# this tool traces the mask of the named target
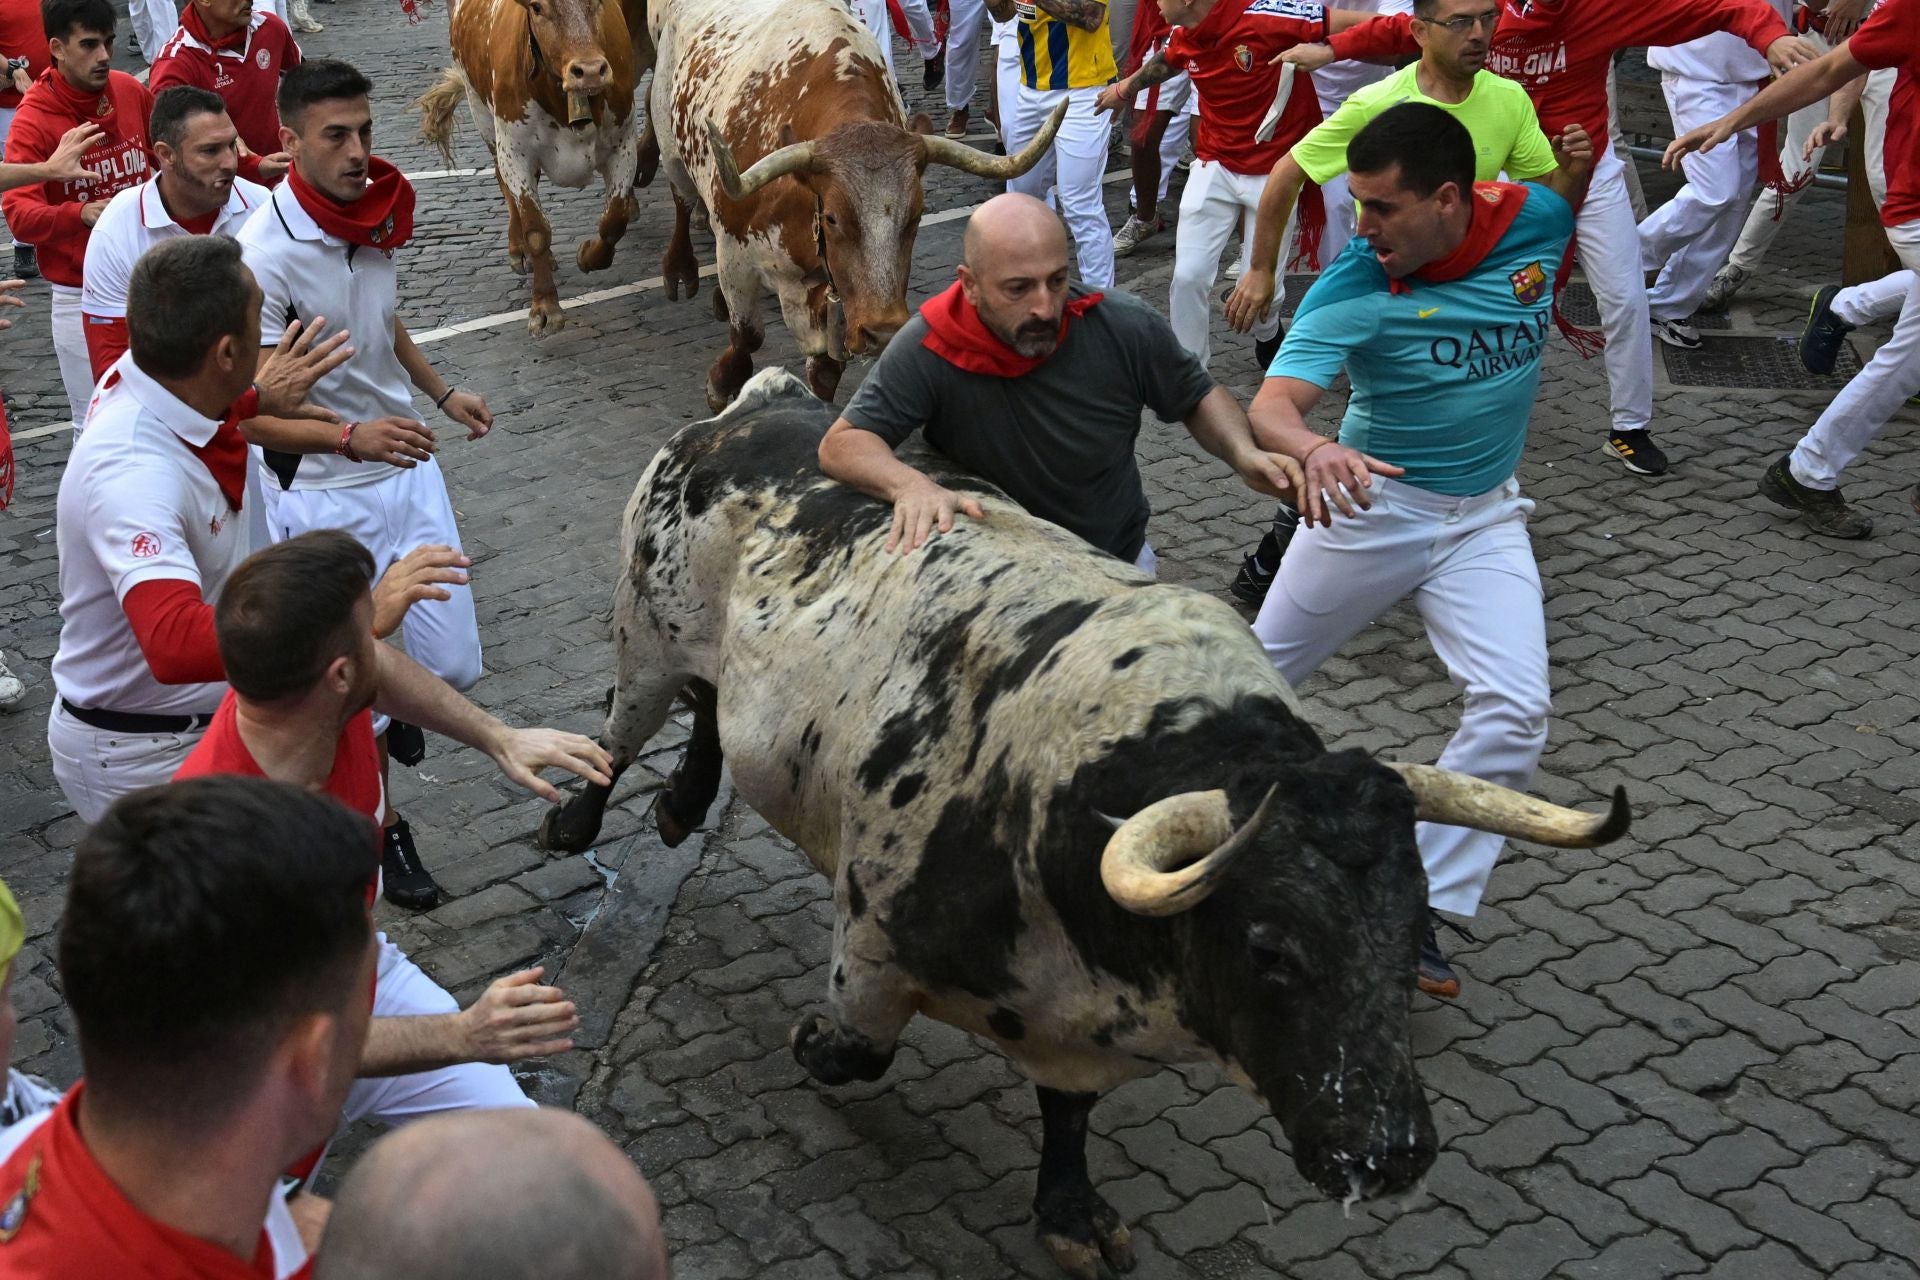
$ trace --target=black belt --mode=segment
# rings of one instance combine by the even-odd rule
[[[180,733],[204,730],[212,721],[213,713],[189,715],[169,715],[123,712],[80,707],[61,697],[61,705],[69,715],[93,727],[113,732],[144,734]]]

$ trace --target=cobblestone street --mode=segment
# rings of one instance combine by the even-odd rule
[[[1589,809],[1624,784],[1637,819],[1628,839],[1594,852],[1510,846],[1468,937],[1449,943],[1464,989],[1456,1003],[1417,998],[1412,1035],[1443,1148],[1421,1191],[1402,1204],[1341,1209],[1295,1173],[1279,1123],[1211,1069],[1169,1070],[1111,1093],[1092,1113],[1094,1182],[1134,1228],[1142,1280],[1283,1276],[1304,1280],[1736,1277],[1740,1280],[1920,1280],[1920,523],[1904,497],[1920,473],[1904,459],[1920,410],[1906,408],[1847,477],[1847,495],[1877,521],[1870,541],[1817,540],[1753,492],[1762,469],[1795,441],[1832,392],[1677,385],[1659,357],[1655,434],[1676,464],[1664,478],[1637,478],[1600,452],[1608,407],[1603,369],[1553,343],[1521,471],[1547,600],[1555,709],[1536,794]],[[423,766],[395,773],[395,793],[448,900],[418,917],[380,905],[383,928],[464,1002],[503,972],[543,962],[582,1009],[577,1049],[524,1074],[537,1097],[589,1116],[629,1151],[660,1194],[679,1279],[1058,1276],[1030,1222],[1040,1130],[1033,1090],[984,1042],[921,1019],[881,1083],[829,1090],[806,1076],[786,1047],[792,1022],[823,1002],[833,917],[829,885],[725,787],[708,830],[667,851],[647,815],[650,785],[671,770],[685,729],[672,724],[619,787],[595,851],[551,857],[531,844],[544,805],[502,781],[487,758],[436,739]],[[672,214],[664,177],[640,193],[642,209],[608,273],[583,277],[570,247],[592,230],[602,193],[545,190],[570,325],[536,341],[525,332],[526,281],[508,270],[501,198],[464,112],[454,171],[418,135],[409,104],[446,62],[444,7],[409,28],[395,0],[314,4],[328,30],[301,41],[309,56],[344,56],[375,78],[376,148],[419,179],[419,233],[400,259],[405,320],[449,380],[485,394],[499,419],[490,437],[441,452],[473,568],[488,673],[471,696],[505,719],[596,733],[614,665],[607,628],[621,508],[657,446],[705,413],[703,373],[726,339],[707,297],[671,303],[657,282]],[[0,725],[0,872],[22,901],[30,937],[16,971],[17,1065],[69,1084],[80,1064],[50,958],[67,865],[81,830],[53,781],[44,740],[58,618],[53,504],[72,436],[48,337],[46,285],[36,281],[0,348],[20,489],[0,523],[0,648],[30,694]],[[1366,630],[1300,692],[1328,744],[1431,763],[1459,720],[1459,696],[1405,607]],[[1149,420],[1139,440],[1162,576],[1219,596],[1272,510],[1178,428]],[[1793,210],[1768,265],[1706,341],[1796,333],[1813,289],[1838,277],[1844,193],[1814,189]],[[914,259],[914,304],[950,280],[967,210],[993,193],[984,179],[933,169]],[[1120,284],[1165,307],[1172,235],[1120,260]],[[1257,387],[1250,342],[1216,322],[1214,372],[1246,402]],[[773,323],[759,361],[799,368],[791,338]],[[1125,177],[1107,185],[1113,223],[1125,217]],[[1885,329],[1862,329],[1850,341],[1868,359]],[[1643,165],[1656,203],[1674,183]],[[1331,430],[1343,399],[1314,415]]]

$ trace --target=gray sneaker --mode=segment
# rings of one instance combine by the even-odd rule
[[[1818,534],[1843,540],[1856,540],[1868,537],[1873,529],[1870,518],[1850,507],[1839,489],[1819,490],[1804,486],[1792,476],[1789,464],[1790,455],[1783,455],[1766,470],[1758,484],[1758,494],[1778,504],[1798,511],[1808,527]]]
[[[0,654],[0,710],[10,710],[19,704],[24,697],[25,689],[24,683],[8,669]]]
[[[1151,223],[1130,214],[1122,227],[1113,235],[1112,249],[1116,257],[1128,256],[1145,240],[1165,230],[1165,219],[1156,217]]]
[[[1699,310],[1710,312],[1723,312],[1749,280],[1751,275],[1746,269],[1730,263],[1722,267],[1715,276],[1699,306]]]

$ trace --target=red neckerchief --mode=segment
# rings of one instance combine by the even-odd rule
[[[232,511],[239,511],[242,506],[248,457],[247,442],[239,430],[238,423],[258,415],[259,393],[257,388],[250,388],[231,406],[220,425],[205,445],[195,445],[182,440],[212,475]],[[115,371],[108,374],[99,390],[104,391],[120,382],[120,374]]]
[[[370,182],[363,196],[351,204],[339,204],[307,183],[296,166],[287,171],[287,185],[301,205],[323,231],[359,246],[377,249],[391,254],[411,238],[416,197],[412,183],[391,163],[377,156],[369,158],[368,171]]]
[[[97,124],[106,132],[109,141],[118,141],[122,136],[118,129],[111,82],[99,92],[77,90],[62,76],[57,67],[50,67],[39,78],[69,115],[80,121]]]
[[[1498,182],[1475,182],[1469,204],[1470,222],[1464,239],[1451,253],[1416,270],[1410,277],[1390,281],[1390,293],[1399,294],[1411,293],[1410,280],[1433,284],[1446,283],[1463,278],[1475,269],[1497,245],[1515,220],[1526,201],[1528,193],[1524,185]]]
[[[246,26],[217,39],[210,35],[196,6],[189,1],[181,15],[181,26],[194,38],[212,50],[232,49],[244,51],[251,30]]]
[[[963,371],[1005,378],[1022,377],[1046,361],[1049,356],[1026,357],[1013,350],[984,324],[974,306],[966,299],[962,283],[956,280],[947,290],[929,299],[919,310],[929,329],[922,346]],[[1062,316],[1059,343],[1064,343],[1072,320],[1089,312],[1105,295],[1097,292],[1069,300]]]

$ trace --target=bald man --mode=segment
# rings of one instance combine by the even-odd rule
[[[424,1120],[394,1132],[374,1145],[340,1187],[320,1248],[314,1280],[659,1280],[671,1277],[655,1196],[630,1159],[591,1124],[568,1111],[538,1110],[471,1111]]]
[[[1069,239],[1061,219],[1037,198],[1006,193],[984,203],[968,222],[957,280],[897,333],[820,447],[819,465],[832,478],[893,504],[895,515],[887,549],[911,553],[936,532],[950,532],[958,515],[979,518],[982,509],[894,456],[896,448],[918,429],[932,446],[998,487],[1028,510],[1151,574],[1156,562],[1146,536],[1149,508],[1133,451],[1143,409],[1184,425],[1203,448],[1228,463],[1251,490],[1271,496],[1288,496],[1301,479],[1297,464],[1258,445],[1243,408],[1176,339],[1167,321],[1139,299],[1119,291],[1091,292],[1070,283]]]

